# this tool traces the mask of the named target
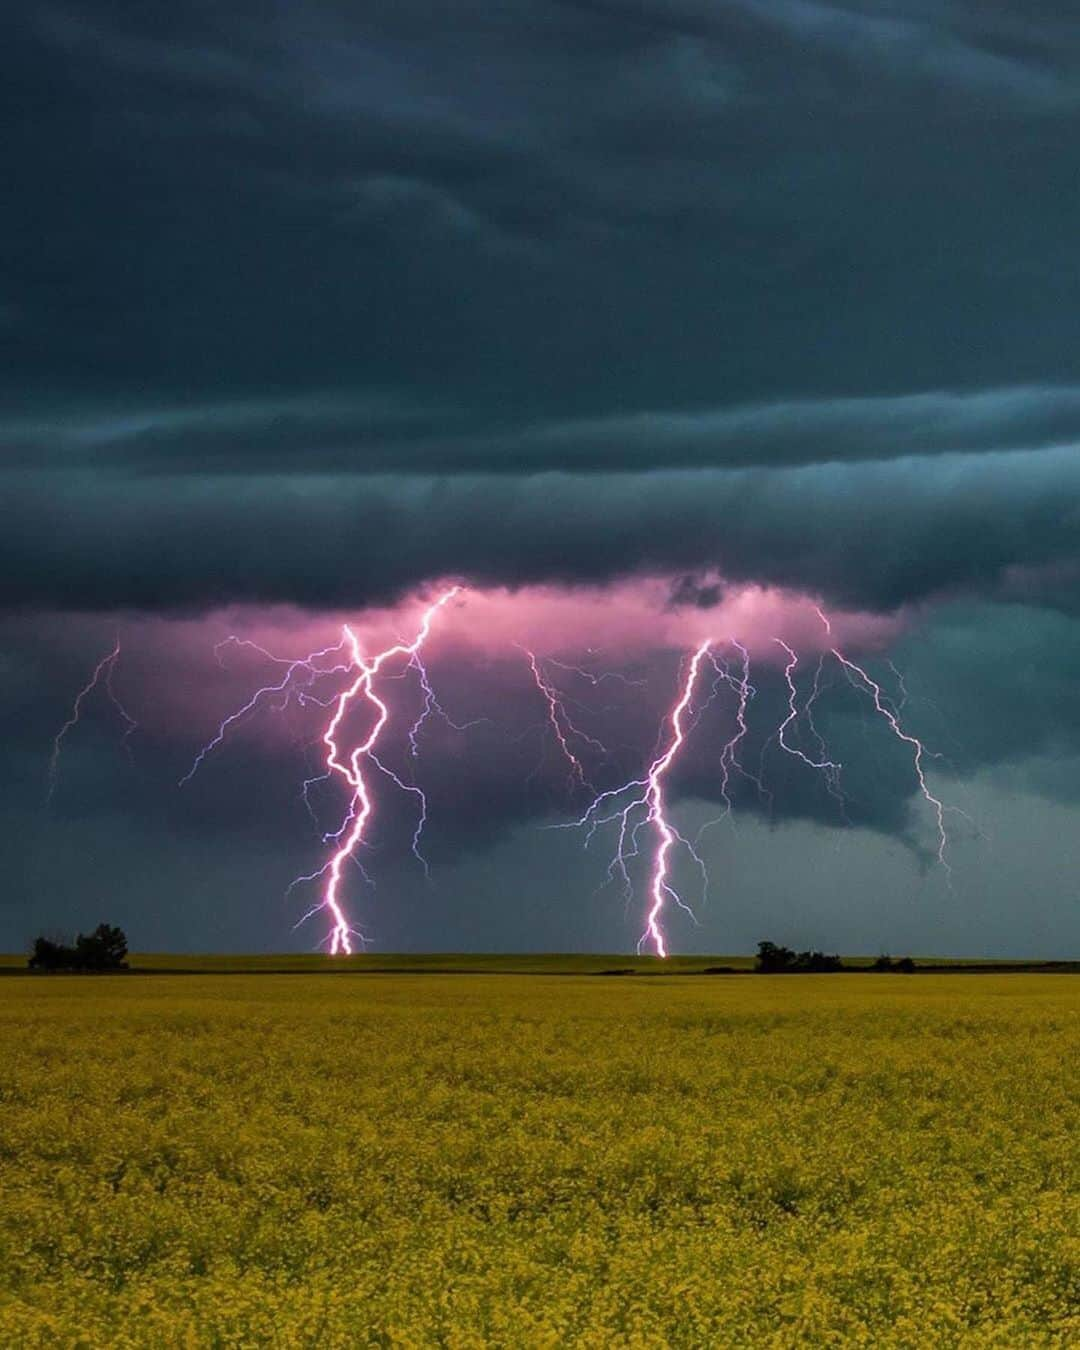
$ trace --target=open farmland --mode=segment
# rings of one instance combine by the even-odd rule
[[[0,1345],[621,1345],[1068,1345],[1080,1339],[1077,1131],[1080,1093],[1080,982],[1074,976],[964,975],[703,978],[688,974],[608,979],[552,974],[208,974],[0,979]]]

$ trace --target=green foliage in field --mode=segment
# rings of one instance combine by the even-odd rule
[[[1076,1344],[1080,1334],[1076,1176],[1080,983],[1068,976],[534,977],[437,975],[337,978],[300,975],[10,978],[0,981],[0,1338],[2,1346],[722,1345],[1025,1346]]]

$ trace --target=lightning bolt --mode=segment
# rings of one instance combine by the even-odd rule
[[[55,736],[48,766],[48,787],[46,801],[52,801],[58,780],[59,765],[63,743],[68,734],[81,720],[84,705],[87,699],[99,685],[103,687],[107,697],[126,725],[121,744],[130,755],[129,738],[138,727],[138,723],[127,711],[116,694],[113,684],[114,669],[121,652],[120,640],[117,634],[113,649],[102,657],[95,667],[89,680],[78,692],[73,702],[70,714]]]
[[[652,941],[657,955],[663,958],[667,955],[665,940],[659,923],[667,896],[679,903],[679,898],[668,882],[668,855],[673,844],[681,838],[667,820],[664,807],[663,780],[685,737],[681,719],[690,705],[700,666],[713,641],[709,638],[699,646],[691,658],[681,697],[670,713],[671,737],[667,751],[654,761],[649,770],[647,796],[650,803],[649,819],[655,824],[660,840],[654,859],[650,889],[652,902],[647,918],[646,933]]]
[[[826,760],[827,752],[826,743],[814,719],[814,706],[823,692],[822,679],[825,666],[825,654],[820,654],[816,668],[811,691],[803,706],[803,714],[808,728],[818,747],[818,753],[822,760]],[[824,774],[825,789],[837,803],[840,815],[845,825],[851,825],[847,810],[847,801],[839,785],[839,766],[834,770],[827,770]]]
[[[691,654],[680,688],[679,697],[661,727],[661,739],[667,727],[666,747],[657,753],[644,776],[598,794],[580,818],[555,828],[587,828],[586,847],[601,825],[618,822],[616,846],[608,871],[609,880],[620,874],[627,897],[631,894],[632,885],[627,865],[628,859],[638,856],[638,837],[646,826],[652,826],[655,839],[648,890],[649,899],[644,932],[638,943],[639,952],[646,943],[651,943],[657,956],[664,958],[669,954],[660,919],[669,898],[692,916],[692,912],[668,880],[670,851],[677,842],[685,847],[707,881],[704,865],[690,843],[674,828],[667,815],[663,783],[686,738],[684,718],[690,708],[701,665],[714,641],[708,638]],[[604,815],[600,811],[627,792],[637,793],[624,806]],[[644,809],[644,815],[632,823],[634,812]]]
[[[125,724],[125,729],[121,738],[121,745],[128,757],[133,760],[130,743],[130,739],[134,732],[138,730],[138,723],[128,712],[116,694],[113,683],[114,675],[119,655],[119,638],[117,638],[116,651],[115,657],[108,662],[105,675],[105,687],[107,696]]]
[[[595,673],[576,665],[570,664],[549,656],[547,660],[549,664],[569,673],[579,676],[596,688],[608,680],[619,683],[632,688],[644,688],[648,682],[643,679],[631,679],[623,673],[615,671],[606,671]]]
[[[556,743],[570,767],[569,786],[572,792],[574,780],[583,788],[595,792],[594,788],[587,778],[581,761],[570,745],[568,737],[572,736],[590,745],[606,756],[607,752],[603,744],[577,727],[570,719],[560,695],[545,677],[534,652],[522,646],[522,651],[527,659],[537,688],[543,697],[547,706],[548,718]]]
[[[417,633],[411,643],[399,642],[385,649],[369,660],[363,656],[356,635],[347,624],[343,631],[354,669],[360,671],[351,685],[338,696],[334,712],[322,736],[326,751],[327,774],[340,776],[350,792],[348,809],[337,839],[337,847],[320,870],[307,879],[325,878],[326,882],[320,902],[312,912],[323,911],[329,913],[331,926],[328,939],[330,954],[352,954],[352,937],[362,938],[348,921],[340,895],[343,867],[354,856],[361,843],[373,809],[372,799],[362,768],[362,760],[370,758],[389,717],[389,709],[373,688],[375,679],[386,663],[396,656],[407,656],[411,662],[427,640],[435,615],[461,591],[460,585],[445,590],[424,612]],[[339,731],[348,712],[361,696],[374,708],[375,715],[367,736],[344,757],[339,745]]]
[[[718,677],[713,690],[721,683],[727,683],[736,693],[735,730],[722,748],[720,758],[720,794],[725,808],[720,816],[703,824],[696,837],[699,841],[704,832],[731,816],[733,807],[729,789],[733,773],[738,773],[754,785],[762,799],[771,801],[771,797],[760,778],[745,768],[739,757],[739,749],[749,730],[748,717],[749,706],[757,691],[750,681],[750,661],[748,649],[736,639],[729,639],[740,656],[740,672],[738,676],[732,674],[727,662],[711,651],[707,654]]]
[[[393,770],[379,759],[372,749],[367,754],[372,763],[402,791],[417,798],[418,816],[411,842],[411,851],[423,869],[426,879],[430,880],[430,866],[420,850],[420,842],[427,820],[427,798],[422,789],[414,783],[407,783]]]
[[[899,700],[893,700],[896,712],[901,713],[907,705],[910,696],[903,673],[898,668],[890,659],[887,663],[897,683],[900,695]]]
[[[314,662],[345,649],[348,640],[344,637],[337,643],[294,660],[287,660],[275,656],[253,642],[231,636],[215,646],[215,654],[221,664],[220,650],[229,644],[251,648],[272,662],[287,667],[279,683],[265,685],[256,690],[244,705],[223,719],[213,737],[198,752],[191,766],[177,784],[182,788],[192,780],[210,753],[223,743],[231,727],[253,712],[262,700],[271,698],[275,694],[285,694],[284,708],[293,692],[292,683],[297,672],[303,672],[308,676],[307,683],[308,688],[321,675],[346,672],[351,668],[347,663],[319,669]],[[306,699],[302,688],[296,691],[299,702]],[[319,702],[311,697],[310,701]]]
[[[848,675],[861,683],[863,690],[869,693],[875,710],[885,721],[897,739],[911,747],[914,770],[918,781],[920,793],[932,809],[935,818],[938,838],[937,858],[951,884],[952,870],[947,855],[949,841],[945,823],[946,805],[930,789],[923,766],[923,759],[928,753],[922,741],[905,730],[899,719],[898,712],[887,703],[880,686],[861,666],[850,660],[837,646],[830,646],[831,653]],[[815,610],[831,640],[833,626],[821,607],[815,606]]]
[[[486,717],[475,718],[463,723],[456,723],[449,716],[438,699],[431,685],[426,667],[418,650],[411,658],[410,665],[417,672],[424,700],[420,714],[410,729],[408,735],[411,756],[415,758],[419,755],[418,737],[424,725],[434,713],[438,715],[452,730],[463,733],[475,726],[491,721]]]
[[[824,772],[828,775],[835,775],[842,766],[824,757],[819,760],[814,760],[797,747],[789,743],[785,734],[790,726],[797,723],[798,716],[797,705],[797,690],[793,674],[799,662],[799,657],[792,647],[781,638],[773,638],[774,642],[785,650],[788,658],[783,672],[788,689],[788,712],[778,729],[777,738],[781,748],[813,769]]]

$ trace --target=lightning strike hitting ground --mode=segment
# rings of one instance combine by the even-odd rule
[[[375,691],[374,680],[386,662],[397,656],[408,656],[410,660],[420,651],[429,634],[435,614],[461,591],[460,585],[445,590],[424,612],[416,637],[408,644],[401,642],[385,649],[369,660],[364,658],[354,631],[346,625],[344,632],[351,653],[353,667],[360,671],[351,685],[338,697],[335,711],[322,737],[326,750],[326,770],[343,778],[350,791],[350,801],[338,846],[316,876],[327,878],[319,908],[331,915],[331,926],[328,941],[331,954],[352,953],[352,937],[361,937],[347,919],[340,896],[341,879],[344,863],[353,857],[363,838],[365,829],[372,812],[372,801],[360,762],[370,756],[389,717],[389,709]],[[355,700],[362,695],[375,710],[375,717],[366,737],[343,760],[338,741],[339,730]]]
[[[698,647],[691,659],[681,697],[670,714],[672,735],[667,751],[651,765],[648,776],[648,797],[650,804],[650,820],[655,824],[660,837],[660,844],[655,854],[650,890],[653,901],[647,917],[647,932],[653,943],[657,955],[665,958],[667,954],[666,943],[659,923],[666,896],[679,902],[679,898],[668,882],[668,855],[674,842],[680,838],[667,821],[664,808],[663,779],[684,740],[682,718],[690,705],[700,665],[713,640],[709,638]]]
[[[684,717],[690,707],[700,667],[712,644],[712,639],[706,639],[692,654],[681,687],[680,696],[665,720],[670,732],[665,749],[654,758],[645,776],[598,794],[580,819],[558,828],[586,827],[586,845],[600,826],[618,821],[616,849],[607,873],[612,880],[618,871],[626,894],[630,894],[632,885],[627,865],[628,859],[638,856],[638,838],[643,827],[653,826],[656,838],[648,889],[649,899],[645,930],[638,944],[638,951],[649,941],[660,958],[667,957],[667,944],[660,922],[666,901],[670,899],[693,917],[692,912],[668,881],[670,851],[675,843],[683,844],[701,871],[708,885],[704,865],[689,842],[670,824],[665,808],[664,779],[685,740]],[[598,814],[603,803],[611,803],[630,790],[639,792],[627,803],[607,816]],[[646,814],[631,824],[632,814],[642,807]]]
[[[425,702],[407,737],[412,755],[418,755],[418,737],[429,716],[438,714],[453,728],[462,732],[484,718],[458,725],[450,720],[436,697],[420,655],[434,615],[463,589],[456,585],[443,592],[424,612],[417,635],[411,643],[400,641],[369,659],[363,656],[356,633],[346,624],[339,642],[292,661],[276,656],[254,643],[231,636],[214,648],[220,665],[222,650],[229,645],[246,647],[285,669],[278,681],[261,686],[241,707],[223,719],[211,740],[201,748],[179,786],[189,784],[210,753],[223,743],[231,729],[264,703],[281,713],[294,698],[300,706],[333,710],[320,739],[325,749],[324,772],[303,782],[300,795],[325,844],[334,845],[333,853],[316,872],[294,878],[287,891],[300,885],[326,879],[323,897],[299,922],[323,910],[332,917],[327,942],[331,953],[351,953],[353,938],[363,939],[347,920],[340,897],[344,864],[351,861],[371,884],[357,856],[372,809],[370,790],[361,768],[365,758],[401,790],[417,798],[419,819],[412,838],[412,851],[428,875],[428,865],[420,851],[420,840],[427,817],[427,799],[421,787],[406,781],[375,754],[375,746],[389,716],[389,707],[374,689],[374,679],[394,656],[409,657],[402,674],[416,670]],[[336,778],[344,779],[350,794],[344,817],[336,830],[323,833],[309,795],[312,786]],[[376,713],[367,737],[347,754],[339,749],[338,738],[343,721],[356,700],[363,698]],[[351,685],[329,697],[318,697],[311,689],[323,677],[355,673]],[[324,665],[325,659],[346,652],[347,660]]]

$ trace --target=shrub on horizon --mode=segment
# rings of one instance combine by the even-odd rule
[[[73,946],[40,936],[34,942],[28,965],[30,969],[49,970],[102,971],[126,969],[127,943],[125,934],[119,927],[101,923],[90,935],[78,934]]]
[[[762,940],[758,945],[756,968],[757,973],[826,973],[843,971],[844,967],[839,956],[814,950],[796,952],[789,948]]]

